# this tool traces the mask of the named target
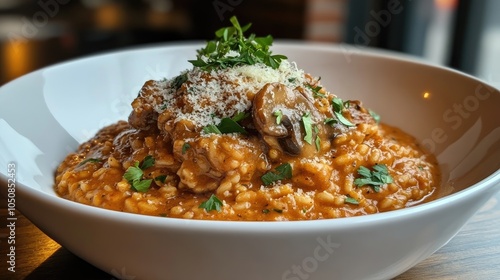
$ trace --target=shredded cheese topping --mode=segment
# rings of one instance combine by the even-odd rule
[[[306,82],[304,71],[298,68],[296,64],[287,60],[283,60],[279,68],[274,69],[263,64],[247,65],[238,66],[222,69],[213,70],[208,72],[195,67],[180,73],[188,78],[183,85],[184,89],[179,90],[175,88],[175,78],[155,82],[157,89],[153,92],[161,98],[149,97],[149,101],[159,114],[168,109],[172,114],[175,122],[184,119],[188,120],[198,125],[203,126],[219,122],[221,118],[231,117],[240,112],[249,111],[253,97],[266,83],[278,82],[293,88]]]

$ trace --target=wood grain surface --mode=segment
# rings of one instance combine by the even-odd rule
[[[461,279],[481,280],[500,279],[500,192],[489,200],[450,242],[431,256],[410,270],[395,278],[395,280],[438,279],[438,280]],[[136,278],[127,274],[125,270],[104,272],[98,269],[77,257],[48,237],[21,214],[17,212],[16,231],[16,273],[8,272],[6,260],[8,252],[7,240],[8,232],[4,225],[7,220],[6,202],[0,206],[2,226],[0,236],[0,279],[72,279],[76,280],[81,279],[112,280],[121,278],[131,280]]]

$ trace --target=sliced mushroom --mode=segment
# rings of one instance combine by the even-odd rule
[[[304,146],[304,130],[301,123],[303,115],[307,113],[314,119],[319,120],[319,113],[315,107],[312,100],[310,100],[298,89],[291,89],[280,83],[268,83],[256,94],[253,100],[253,107],[252,111],[254,124],[266,143],[273,148],[282,150],[291,155],[300,155]]]

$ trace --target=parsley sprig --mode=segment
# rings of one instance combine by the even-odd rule
[[[132,189],[136,191],[143,192],[147,192],[149,189],[153,179],[143,179],[144,171],[148,168],[153,166],[155,161],[154,157],[148,154],[144,159],[140,165],[138,161],[135,162],[134,165],[129,167],[126,171],[123,176],[129,183]]]
[[[292,167],[290,163],[285,163],[275,168],[275,171],[270,171],[261,176],[261,179],[264,185],[266,186],[270,185],[275,182],[278,181],[286,179],[290,179],[292,176]]]
[[[325,123],[332,125],[332,126],[338,123],[339,123],[345,126],[354,126],[354,124],[344,117],[342,113],[349,105],[349,101],[345,101],[345,102],[341,99],[337,97],[336,97],[332,99],[332,107],[335,118],[326,118]]]
[[[357,171],[361,177],[354,180],[354,184],[358,187],[367,185],[372,187],[375,192],[380,192],[380,188],[382,185],[392,183],[394,179],[390,175],[388,171],[387,166],[383,164],[375,164],[373,167],[373,171],[363,166],[360,166]]]
[[[223,205],[223,202],[213,194],[212,194],[209,199],[203,202],[199,205],[199,208],[205,209],[208,212],[214,210],[215,210],[218,212],[220,212]]]
[[[269,48],[273,42],[273,37],[269,35],[265,37],[257,37],[253,33],[247,37],[243,34],[251,27],[251,23],[242,27],[235,16],[229,18],[233,26],[221,28],[215,32],[216,38],[208,42],[204,48],[197,50],[197,60],[189,60],[193,65],[207,71],[215,69],[222,69],[239,65],[253,65],[259,63],[263,63],[268,66],[277,69],[283,59],[288,59],[283,55],[273,55]],[[234,56],[231,51],[236,52]]]
[[[218,125],[212,124],[206,125],[208,126],[203,127],[203,132],[207,134],[213,133],[216,134],[224,134],[235,133],[248,134],[244,127],[237,123],[250,116],[250,113],[241,112],[230,118],[225,117],[221,119],[220,123]]]
[[[87,163],[98,163],[103,161],[102,159],[96,158],[88,158],[84,160],[79,163],[78,166],[81,166]]]

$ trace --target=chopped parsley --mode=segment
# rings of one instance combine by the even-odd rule
[[[273,114],[276,118],[276,124],[279,125],[281,124],[283,116],[283,114],[281,110],[276,110],[278,111],[273,112]]]
[[[185,154],[190,147],[191,147],[189,143],[185,142],[182,146],[182,154]]]
[[[247,133],[245,129],[233,119],[231,118],[223,118],[217,127],[222,134],[235,133],[240,133],[245,134]]]
[[[180,88],[181,87],[183,83],[185,83],[188,79],[187,73],[184,73],[174,78],[172,82],[173,85],[176,90]]]
[[[388,171],[387,166],[383,164],[375,164],[373,167],[373,171],[363,166],[360,166],[357,171],[361,177],[354,180],[354,184],[358,187],[367,185],[372,187],[375,192],[379,192],[382,185],[392,183],[394,179],[390,175]]]
[[[127,180],[131,186],[134,191],[144,192],[148,191],[153,180],[151,179],[143,179],[144,170],[154,165],[155,159],[151,155],[147,155],[144,159],[140,165],[138,161],[135,162],[134,165],[129,167],[124,174],[123,178]]]
[[[208,212],[214,210],[215,210],[220,213],[223,202],[213,194],[212,194],[209,199],[203,202],[199,205],[199,208],[205,209]]]
[[[237,122],[244,119],[250,115],[247,113],[241,112],[237,114],[232,118],[222,118],[218,125],[212,124],[208,125],[203,128],[203,132],[207,134],[213,133],[216,134],[223,134],[236,133],[247,134],[247,131]]]
[[[88,158],[84,160],[79,163],[78,166],[85,165],[83,164],[90,163],[97,163],[102,162],[102,160],[97,158]]]
[[[304,141],[308,142],[307,143],[312,145],[313,141],[312,139],[313,135],[313,122],[309,112],[308,113],[304,113],[304,114],[302,117],[302,123],[304,127],[305,132]]]
[[[256,37],[255,33],[245,37],[245,32],[251,27],[251,23],[241,26],[235,16],[229,18],[232,26],[221,28],[215,32],[216,39],[207,42],[204,48],[197,50],[197,60],[189,60],[193,65],[207,71],[215,69],[222,69],[242,65],[253,65],[258,63],[262,63],[276,70],[283,59],[288,59],[283,55],[273,55],[269,48],[273,42],[273,37],[269,35],[265,37]]]
[[[250,113],[244,112],[240,112],[238,113],[234,116],[231,119],[236,122],[239,122],[249,117],[250,117]]]
[[[155,162],[155,160],[153,156],[149,155],[147,155],[144,159],[140,167],[143,171],[144,170],[148,168],[153,166]]]
[[[290,179],[292,176],[292,167],[289,163],[285,163],[275,168],[275,171],[270,171],[261,176],[261,179],[264,185],[266,186],[270,185],[275,182],[278,181],[286,179]]]
[[[212,134],[210,133],[218,134],[222,134],[222,133],[217,126],[213,124],[210,124],[208,125],[203,128],[203,132],[207,134]]]
[[[332,99],[332,107],[335,118],[326,118],[325,123],[333,126],[335,124],[339,123],[345,126],[354,126],[354,124],[344,117],[342,113],[348,105],[349,101],[344,102],[341,98],[336,97]]]
[[[160,175],[156,177],[153,179],[156,181],[162,182],[160,183],[165,183],[167,176],[168,175]]]
[[[317,135],[315,139],[315,143],[317,151],[320,151],[321,144],[321,140],[319,136],[319,130],[317,126],[314,126],[314,131],[316,134]]]
[[[344,202],[349,204],[358,205],[359,203],[356,199],[349,196],[346,196],[345,200],[344,201]]]
[[[306,88],[307,86],[313,92],[313,96],[315,97],[319,97],[324,98],[327,96],[319,91],[321,91],[324,88],[318,85],[314,86],[313,86],[309,84],[306,84]],[[321,79],[321,76],[317,81],[318,83]]]

